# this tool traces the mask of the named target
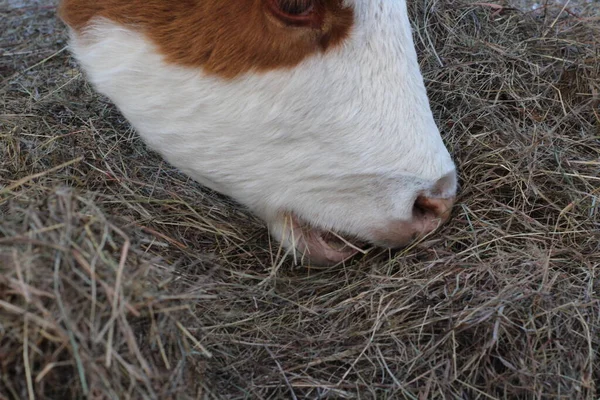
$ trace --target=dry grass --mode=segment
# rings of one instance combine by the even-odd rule
[[[290,259],[279,265],[264,225],[228,200],[193,183],[147,150],[109,101],[94,94],[63,49],[66,43],[63,28],[54,18],[52,2],[37,0],[20,9],[0,10],[0,74],[0,399],[191,399],[360,398],[395,399],[458,398],[469,399],[532,398],[598,399],[600,376],[600,284],[600,22],[597,2],[579,14],[550,5],[533,14],[462,1],[419,1],[411,4],[421,58],[435,114],[460,169],[462,192],[451,222],[436,236],[397,254],[373,254],[336,268],[292,268]]]

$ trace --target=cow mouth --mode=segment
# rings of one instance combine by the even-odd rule
[[[359,253],[365,254],[366,242],[350,235],[345,235],[316,227],[307,223],[294,214],[291,214],[291,238],[297,251],[302,258],[310,260],[310,262],[319,264],[328,265],[337,264],[349,259]]]

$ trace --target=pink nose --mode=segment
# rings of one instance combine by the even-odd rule
[[[420,219],[437,224],[444,224],[449,218],[456,197],[446,198],[430,198],[421,196],[416,199],[413,212],[416,219]]]
[[[413,216],[411,220],[407,221],[392,221],[384,228],[373,233],[374,237],[376,243],[385,247],[395,248],[405,246],[413,240],[426,235],[434,231],[443,224],[448,221],[456,197],[442,198],[435,198],[420,196],[415,202],[413,209]]]
[[[453,171],[442,177],[424,194],[417,197],[413,206],[411,219],[407,220],[399,220],[391,221],[383,228],[373,232],[373,242],[378,245],[386,247],[394,248],[406,246],[413,240],[426,235],[436,230],[450,218],[450,214],[455,200],[457,172]]]

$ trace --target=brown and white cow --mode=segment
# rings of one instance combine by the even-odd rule
[[[338,263],[353,255],[357,250],[331,238],[340,235],[388,247],[403,247],[416,237],[432,232],[448,217],[457,189],[455,167],[433,119],[417,59],[405,0],[62,0],[59,13],[69,27],[72,52],[97,90],[111,99],[150,147],[197,181],[244,204],[268,223],[272,235],[297,255],[320,264]]]

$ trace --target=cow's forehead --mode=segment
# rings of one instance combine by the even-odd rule
[[[176,1],[156,0],[64,0],[61,6],[61,17],[73,28],[82,31],[98,18],[105,18],[123,25],[131,29],[141,30],[154,43],[169,62],[188,67],[201,67],[207,72],[230,78],[252,70],[269,70],[293,67],[308,57],[317,53],[329,51],[342,44],[348,37],[354,23],[353,6],[340,0],[318,0],[319,27],[293,26],[284,22],[270,11],[270,5],[301,3],[305,0],[180,0]]]

